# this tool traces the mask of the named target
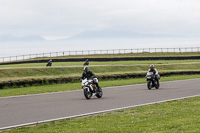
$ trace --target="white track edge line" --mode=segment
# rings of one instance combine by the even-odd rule
[[[71,90],[73,91],[68,91],[56,92],[44,93],[36,94],[26,95],[12,96],[4,97],[0,97],[0,99],[13,98],[23,97],[36,96],[48,95],[53,94],[67,93],[81,91],[83,90]],[[122,86],[118,86],[104,87],[103,89],[115,88],[124,87],[137,86],[144,85],[147,83],[142,83],[140,84],[126,85]],[[180,82],[178,81],[182,82],[185,81],[196,80],[200,79],[200,78],[196,78],[194,79],[179,80],[169,81],[160,82],[162,83],[173,82],[178,82],[176,81]]]
[[[82,114],[76,115],[65,117],[58,118],[41,121],[28,123],[27,123],[16,125],[4,127],[1,127],[0,130],[4,130],[9,129],[20,127],[34,125],[48,122],[53,121],[63,120],[65,119],[74,118],[86,116],[97,114],[108,112],[119,110],[124,109],[132,108],[146,105],[151,105],[153,104],[166,102],[171,101],[184,99],[189,98],[200,96],[200,94],[196,95],[195,95],[183,97],[171,99],[164,100],[155,102],[148,103],[136,105],[123,107],[119,108],[109,109],[110,110],[105,110],[94,112]]]

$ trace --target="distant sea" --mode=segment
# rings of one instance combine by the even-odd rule
[[[200,47],[200,38],[141,38],[139,39],[81,39],[77,40],[61,41],[54,41],[34,42],[0,42],[0,57],[4,57],[20,55],[35,54],[43,53],[56,52],[66,51],[89,50],[97,50],[118,49],[126,49],[147,48],[169,48],[190,47]]]

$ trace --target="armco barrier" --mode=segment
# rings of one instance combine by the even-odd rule
[[[34,79],[19,81],[21,80],[16,81],[12,81],[4,82],[0,83],[0,89],[8,88],[12,88],[14,87],[18,88],[19,87],[23,87],[37,85],[55,84],[63,83],[78,82],[80,78],[81,77],[67,77],[63,78],[47,79]],[[135,78],[144,78],[146,74],[146,73],[137,74],[131,73],[129,74],[120,74],[100,76],[97,75],[97,76],[101,82],[101,80],[118,79]],[[178,75],[187,75],[196,74],[200,74],[200,71],[182,71],[178,72],[170,72],[160,73],[161,77],[163,76]]]

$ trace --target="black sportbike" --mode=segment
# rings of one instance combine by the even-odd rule
[[[50,66],[51,67],[52,66],[52,62],[48,62],[46,65],[46,67]]]
[[[148,72],[146,76],[147,83],[147,87],[150,91],[154,86],[156,89],[159,89],[160,85],[159,81],[160,77],[160,75],[157,75],[157,77],[154,73],[153,75],[153,72]]]
[[[86,62],[82,65],[84,66],[89,65],[89,62]]]

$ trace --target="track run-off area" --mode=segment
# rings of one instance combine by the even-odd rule
[[[101,113],[122,109],[140,106],[152,104],[174,100],[182,99],[191,97],[200,96],[200,78],[196,79],[184,80],[175,81],[161,82],[160,89],[156,89],[148,90],[146,84],[129,85],[125,86],[111,87],[103,88],[103,98],[99,99],[95,97],[89,100],[86,100],[83,94],[83,90],[74,91],[70,91],[54,93],[50,93],[30,95],[9,97],[4,97],[0,98],[0,130],[29,125],[51,121],[59,120]]]

